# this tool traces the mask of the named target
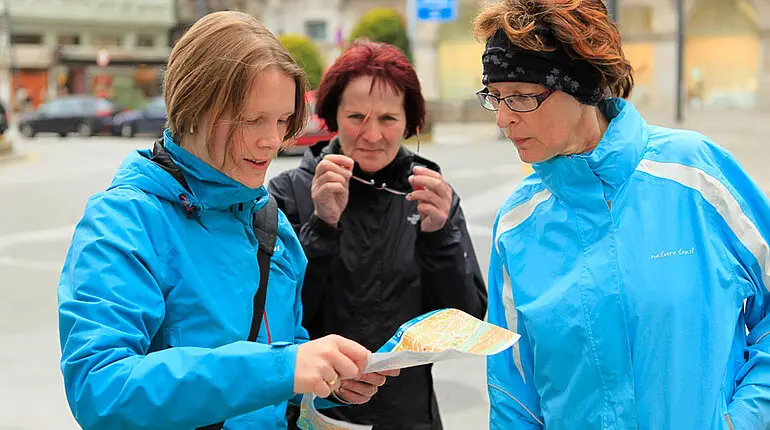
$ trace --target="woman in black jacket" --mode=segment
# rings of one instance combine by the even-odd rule
[[[283,173],[271,181],[268,188],[296,230],[309,261],[302,294],[304,313],[303,324],[313,338],[335,333],[356,341],[373,351],[386,342],[402,323],[431,310],[455,307],[482,319],[486,311],[487,294],[456,192],[444,180],[437,165],[402,146],[402,139],[415,135],[425,119],[425,105],[417,75],[403,53],[390,45],[360,41],[343,54],[327,71],[318,89],[317,115],[339,136],[308,149],[299,167]],[[429,365],[405,369],[399,378],[391,379],[367,405],[344,406],[323,411],[328,416],[349,422],[373,425],[375,430],[442,429]],[[354,381],[344,381],[336,393],[349,400],[362,388]]]

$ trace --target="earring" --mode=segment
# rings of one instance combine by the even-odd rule
[[[192,124],[189,131],[190,134],[194,134],[194,127]]]

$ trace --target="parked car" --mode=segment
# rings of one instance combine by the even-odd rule
[[[311,119],[303,134],[297,138],[295,143],[291,146],[281,151],[280,154],[291,155],[296,155],[303,154],[308,147],[320,141],[329,140],[336,136],[336,133],[330,132],[323,121],[316,115],[316,91],[311,91],[305,94],[306,101],[311,111]]]
[[[141,109],[124,112],[114,116],[112,130],[113,135],[124,137],[132,137],[138,134],[151,134],[155,136],[161,136],[166,124],[167,115],[165,102],[163,97],[154,97]]]
[[[81,136],[86,137],[111,131],[113,116],[119,112],[119,106],[105,99],[87,95],[73,95],[60,97],[42,105],[34,112],[21,115],[19,119],[19,130],[23,136],[30,138],[41,132],[56,133],[63,137],[70,133],[76,133]]]
[[[7,131],[9,123],[9,117],[6,109],[4,104],[0,101],[0,135],[2,135]]]

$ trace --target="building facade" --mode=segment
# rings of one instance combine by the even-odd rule
[[[685,0],[684,88],[686,104],[695,108],[770,108],[770,0]],[[636,84],[632,97],[634,103],[652,108],[673,109],[677,90],[677,0],[617,0],[620,8],[618,16],[624,51],[634,67]],[[462,4],[458,21],[440,26],[438,48],[438,69],[439,93],[442,100],[466,101],[480,85],[481,69],[480,56],[484,46],[472,38],[469,23],[484,0],[459,0]]]
[[[747,108],[770,107],[770,0],[684,0],[686,12],[685,55],[685,100],[689,106],[704,108]],[[434,105],[446,112],[454,111],[456,120],[475,119],[478,113],[474,93],[480,88],[482,44],[473,38],[470,23],[482,5],[500,0],[456,0],[458,4],[458,19],[448,23],[418,22],[414,25],[413,58],[427,99],[441,102]],[[619,21],[625,52],[635,69],[636,87],[632,95],[632,102],[651,108],[673,109],[677,88],[677,29],[676,0],[619,0]],[[325,58],[327,67],[339,55],[341,47],[362,15],[374,7],[393,7],[406,16],[409,0],[206,0],[207,12],[217,8],[243,10],[259,18],[276,34],[291,33],[305,34],[315,41]],[[194,21],[196,6],[201,4],[199,0],[178,0],[185,4],[186,12],[179,12],[181,25]]]
[[[217,11],[233,10],[247,13],[261,19],[265,5],[265,0],[173,0],[175,16],[175,22],[170,31],[169,38],[172,44],[178,40],[187,28],[195,22],[200,16]]]
[[[770,72],[770,5],[766,0],[685,0],[684,84],[685,100],[692,108],[754,108],[762,106],[770,92],[768,77]],[[623,0],[619,18],[625,51],[635,68],[637,83],[634,98],[636,102],[654,107],[672,105],[677,89],[677,25],[676,2],[672,0]]]
[[[160,66],[166,62],[172,44],[201,14],[221,10],[240,10],[255,16],[276,34],[291,33],[305,34],[315,41],[323,54],[327,67],[340,53],[341,47],[362,15],[374,7],[393,7],[406,16],[407,0],[4,0],[6,7],[0,17],[4,30],[0,35],[0,100],[16,107],[27,100],[32,107],[61,93],[95,93],[111,95],[130,102],[132,98],[150,95],[160,89]],[[770,107],[770,0],[686,0],[685,100],[692,106],[724,108]],[[480,86],[482,45],[472,37],[470,23],[480,6],[493,0],[459,0],[459,19],[449,23],[417,22],[414,26],[413,57],[427,99],[458,106],[474,103],[474,93]],[[637,85],[632,97],[634,103],[654,107],[671,108],[677,90],[676,0],[619,0],[619,21],[626,54],[634,66]]]
[[[130,103],[131,98],[158,92],[160,76],[158,66],[165,63],[170,52],[169,31],[176,22],[174,0],[79,0],[75,2],[64,0],[5,0],[2,48],[0,59],[0,99],[17,110],[35,107],[49,98],[66,93],[91,93],[115,97],[114,90],[120,93],[118,98]]]
[[[341,49],[359,20],[367,11],[379,7],[392,7],[405,16],[408,1],[404,0],[258,0],[256,9],[260,11],[257,15],[274,34],[290,33],[295,34],[304,34],[311,38],[319,48],[328,67],[339,55]],[[436,61],[438,24],[427,22],[421,22],[414,25],[415,37],[413,49],[413,59],[427,99],[434,99],[439,97]]]

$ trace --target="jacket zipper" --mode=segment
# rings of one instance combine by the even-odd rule
[[[501,388],[491,384],[487,384],[489,385],[489,387],[501,392],[506,395],[512,399],[522,407],[539,425],[544,426],[544,423],[537,418],[525,405],[513,396]]]
[[[758,338],[758,340],[754,343],[757,344],[761,341],[761,340],[769,335],[770,335],[770,331],[768,331]]]

